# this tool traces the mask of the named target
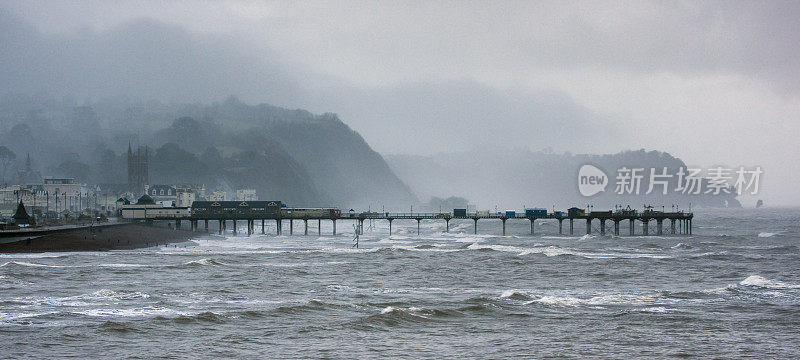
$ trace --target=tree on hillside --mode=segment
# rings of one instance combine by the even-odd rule
[[[0,146],[0,162],[2,165],[2,180],[5,184],[6,177],[6,173],[8,166],[12,164],[16,159],[16,154],[5,146]]]

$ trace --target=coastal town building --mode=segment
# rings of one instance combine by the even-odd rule
[[[197,195],[193,189],[189,188],[177,188],[177,199],[175,205],[178,207],[190,207],[192,203],[196,200]]]
[[[26,157],[25,165],[19,168],[14,176],[13,183],[18,184],[38,184],[42,182],[42,177],[40,173],[33,168],[31,158],[29,153]]]
[[[83,193],[81,184],[76,183],[74,178],[65,178],[45,177],[43,181],[43,187],[50,204],[50,208],[57,212],[70,211],[75,211],[79,208],[78,203],[81,198]]]
[[[183,207],[165,206],[157,202],[146,193],[139,198],[135,204],[121,204],[119,214],[124,219],[138,220],[158,218],[177,218],[189,216],[189,207]]]
[[[149,195],[154,201],[159,202],[169,202],[176,203],[178,199],[178,195],[176,187],[170,185],[160,184],[155,185],[144,185],[145,194]]]
[[[226,192],[221,190],[217,190],[212,193],[206,197],[206,200],[211,201],[225,201],[226,199]]]
[[[237,189],[236,192],[236,196],[235,200],[238,201],[257,201],[258,197],[255,189]]]
[[[149,165],[148,148],[140,146],[135,153],[132,150],[130,144],[129,145],[127,155],[128,186],[128,190],[138,194],[142,192],[146,184],[149,184]]]

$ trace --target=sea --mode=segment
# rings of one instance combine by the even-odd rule
[[[621,223],[622,236],[599,236],[599,222],[588,236],[583,221],[576,221],[576,235],[559,235],[556,220],[537,220],[533,237],[527,220],[508,221],[507,236],[502,236],[500,220],[480,220],[475,236],[472,221],[453,220],[447,233],[444,221],[422,221],[420,236],[415,221],[395,220],[391,237],[385,221],[366,222],[356,249],[351,222],[342,219],[337,224],[341,234],[333,236],[330,222],[323,221],[321,236],[313,221],[306,236],[301,222],[295,222],[294,235],[275,236],[275,223],[268,224],[267,235],[226,234],[222,236],[200,235],[189,243],[125,251],[24,254],[0,254],[0,358],[259,358],[800,358],[800,209],[763,209],[695,209],[693,235],[641,236],[641,224],[637,224],[635,236],[627,236],[627,223]]]

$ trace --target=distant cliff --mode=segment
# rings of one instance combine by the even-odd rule
[[[662,194],[662,186],[656,185],[650,194],[646,194],[649,189],[649,168],[656,168],[659,173],[665,166],[668,174],[676,174],[681,167],[686,167],[683,161],[664,152],[639,150],[602,155],[576,155],[526,151],[522,150],[505,153],[496,151],[454,153],[429,156],[391,155],[385,156],[390,166],[400,178],[406,182],[417,195],[424,199],[434,196],[443,197],[454,195],[464,196],[479,207],[493,209],[494,205],[505,207],[526,207],[565,208],[571,206],[584,207],[590,203],[599,209],[622,205],[640,209],[645,205],[652,205],[660,210],[662,205],[669,211],[674,204],[686,209],[690,205],[716,207],[727,206],[736,207],[741,206],[733,194],[702,194],[694,195],[673,191],[679,186],[676,177],[669,179],[667,196]],[[608,177],[605,191],[590,197],[583,197],[578,190],[578,172],[583,164],[591,164],[601,169]],[[645,168],[638,195],[625,193],[621,195],[616,193],[617,171],[624,166],[630,168]],[[703,181],[703,192],[707,189],[708,181]]]
[[[208,190],[220,189],[232,191],[238,188],[255,188],[260,198],[281,200],[293,206],[405,206],[417,200],[410,190],[390,169],[380,154],[376,153],[359,134],[351,129],[334,114],[316,115],[304,110],[291,110],[268,105],[247,105],[234,98],[210,105],[192,104],[135,103],[123,101],[106,101],[80,106],[64,101],[17,97],[0,101],[0,143],[19,154],[30,153],[43,174],[74,177],[84,183],[122,183],[126,182],[125,155],[128,144],[149,146],[150,152],[150,183],[182,183],[205,184]]]

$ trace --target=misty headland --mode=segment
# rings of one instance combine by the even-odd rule
[[[249,39],[228,34],[214,35],[152,18],[131,19],[109,27],[54,34],[13,11],[0,13],[1,76],[6,86],[0,94],[0,143],[15,154],[15,164],[9,163],[4,181],[9,184],[30,154],[33,169],[43,176],[73,177],[81,183],[114,184],[125,183],[125,155],[128,145],[148,147],[151,158],[150,182],[170,184],[190,183],[229,192],[245,187],[256,189],[259,198],[278,198],[296,206],[381,207],[404,209],[430,203],[430,197],[462,197],[480,208],[509,207],[628,206],[739,206],[735,196],[682,195],[613,196],[613,185],[595,197],[581,198],[576,185],[577,168],[585,162],[602,166],[611,180],[619,166],[676,169],[698,161],[671,156],[679,147],[651,145],[652,141],[631,141],[639,135],[624,125],[627,117],[597,111],[562,90],[540,86],[525,89],[491,86],[470,77],[440,78],[392,82],[379,86],[364,86],[320,71],[268,45],[255,47]]]
[[[616,196],[611,188],[591,199],[582,198],[576,187],[577,168],[590,162],[610,170],[623,166],[664,167],[673,173],[686,164],[665,152],[642,150],[603,155],[556,153],[547,150],[536,152],[520,149],[449,153],[432,156],[396,155],[383,156],[375,151],[364,138],[333,113],[315,114],[300,109],[292,110],[265,104],[248,105],[233,97],[212,104],[106,101],[84,104],[33,96],[7,96],[0,99],[2,133],[0,143],[20,157],[7,172],[11,182],[13,173],[23,167],[22,154],[30,156],[35,173],[74,178],[82,184],[124,184],[126,180],[126,152],[129,147],[147,147],[150,159],[150,184],[202,184],[208,191],[221,190],[230,193],[241,188],[254,188],[261,199],[279,199],[293,206],[323,206],[405,210],[414,206],[434,205],[430,198],[458,196],[481,208],[566,207],[590,202],[599,206],[629,205],[635,208],[645,205],[716,206],[738,206],[734,196],[678,195],[663,196],[660,192],[637,196]]]

